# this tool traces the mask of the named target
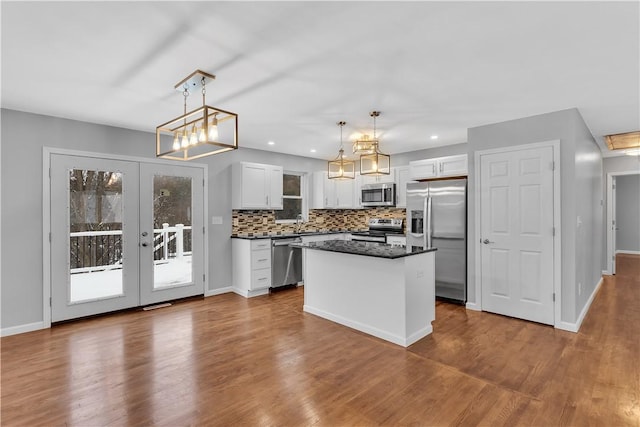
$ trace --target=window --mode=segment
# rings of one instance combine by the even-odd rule
[[[301,173],[285,171],[283,175],[283,210],[275,210],[275,217],[276,221],[282,223],[295,222],[299,215],[306,219],[307,213],[307,206],[305,198],[305,174]]]

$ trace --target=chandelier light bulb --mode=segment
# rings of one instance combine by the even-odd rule
[[[174,137],[173,144],[172,146],[173,150],[178,150],[181,148],[179,135],[178,132],[175,132]]]
[[[187,129],[185,128],[183,132],[182,138],[181,141],[181,147],[184,148],[188,147],[189,143],[189,139],[187,133]]]
[[[206,130],[205,132],[206,124],[202,124],[204,125],[200,128],[198,136],[198,142],[203,143],[204,141],[205,143],[207,139]]]
[[[197,133],[195,123],[192,127],[192,129],[189,140],[189,144],[192,145],[196,145],[198,141]]]
[[[218,121],[215,115],[209,125],[208,134],[208,140],[211,142],[216,142],[219,136],[218,131]]]

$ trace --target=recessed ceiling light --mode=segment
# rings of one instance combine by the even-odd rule
[[[269,145],[273,145],[276,143],[273,141],[268,141],[267,145],[268,144]]]
[[[311,149],[310,151],[311,153],[315,153],[316,151],[316,149]]]
[[[430,139],[433,140],[434,140],[438,139],[438,135],[431,135]]]

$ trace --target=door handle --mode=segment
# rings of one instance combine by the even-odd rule
[[[142,238],[143,237],[145,237],[149,234],[145,231],[141,233]]]
[[[482,242],[482,243],[487,244],[495,243],[495,242],[487,240],[489,239],[484,239]]]
[[[148,245],[149,244],[145,242],[140,245],[143,247],[147,247]]]

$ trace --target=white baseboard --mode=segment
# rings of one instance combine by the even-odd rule
[[[616,250],[615,253],[618,254],[625,254],[636,255],[640,255],[640,251],[621,250]]]
[[[203,296],[208,297],[222,294],[234,292],[231,286],[227,287],[220,288],[209,290],[207,290]]]
[[[0,332],[0,336],[4,337],[7,336],[29,332],[38,330],[45,329],[44,322],[40,321],[41,322],[37,322],[26,324],[5,328],[2,328]]]
[[[267,288],[259,290],[254,291],[242,289],[234,288],[232,286],[231,290],[235,293],[246,298],[249,298],[268,294],[269,293],[269,289]]]
[[[307,305],[303,305],[303,311],[351,328],[390,342],[403,347],[407,347],[433,332],[431,323],[408,337],[403,337],[384,330],[367,325],[360,322]]]
[[[603,278],[601,277],[590,296],[575,323],[561,321],[554,325],[555,328],[572,332],[578,332],[583,321],[586,316],[593,301],[595,297],[603,282]]]
[[[480,306],[478,304],[471,302],[467,302],[465,305],[466,309],[476,311],[482,311]]]
[[[602,275],[611,275],[611,271],[610,273],[608,270],[602,270]]]

